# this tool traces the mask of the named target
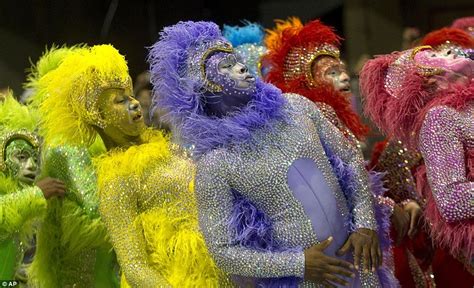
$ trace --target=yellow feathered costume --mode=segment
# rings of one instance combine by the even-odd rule
[[[141,135],[142,143],[125,148],[117,148],[95,157],[99,196],[99,211],[117,255],[122,271],[122,287],[161,287],[165,286],[182,287],[216,287],[226,281],[224,276],[216,267],[206,248],[203,238],[198,230],[197,211],[192,188],[192,181],[194,170],[192,163],[176,149],[171,149],[168,138],[158,131],[147,130]],[[111,45],[102,45],[84,49],[74,55],[67,57],[55,72],[45,80],[52,92],[39,106],[43,116],[42,128],[47,143],[82,145],[90,145],[98,134],[94,126],[104,128],[107,124],[102,118],[97,106],[98,99],[104,90],[110,88],[131,88],[125,59]],[[69,72],[80,76],[75,77],[68,75],[60,78]],[[56,89],[59,85],[64,88],[60,91]]]

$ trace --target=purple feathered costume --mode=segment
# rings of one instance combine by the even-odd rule
[[[205,74],[206,57],[212,57],[212,52],[217,53],[228,51],[228,43],[222,38],[218,26],[210,22],[180,22],[163,30],[160,40],[151,48],[149,56],[154,94],[153,105],[167,110],[167,119],[173,126],[182,144],[192,146],[197,166],[196,189],[200,225],[211,253],[220,267],[243,285],[250,284],[262,287],[295,287],[304,280],[304,249],[333,235],[335,241],[326,252],[332,256],[343,243],[352,229],[363,228],[375,229],[386,224],[376,223],[373,206],[368,177],[361,158],[344,139],[337,129],[328,123],[314,104],[297,95],[282,95],[280,90],[257,79],[253,98],[243,109],[221,118],[207,115],[204,109],[205,98],[217,93]],[[353,287],[359,287],[364,283],[377,286],[383,281],[384,287],[394,287],[387,284],[393,280],[368,273],[372,275],[358,275],[356,280],[347,279]],[[381,240],[384,246],[388,245],[387,241]],[[350,254],[343,258],[350,261]]]

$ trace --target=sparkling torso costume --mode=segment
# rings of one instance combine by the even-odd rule
[[[218,271],[212,259],[209,255],[202,236],[198,229],[197,216],[193,185],[194,164],[182,153],[176,147],[170,150],[168,140],[158,132],[149,132],[144,144],[133,146],[127,149],[119,149],[108,152],[96,159],[99,179],[100,203],[101,214],[107,227],[126,281],[122,280],[122,287],[163,287],[167,286],[180,287],[217,287],[219,283],[225,286],[225,276]]]
[[[279,89],[258,79],[248,89],[238,89],[234,79],[221,77],[218,67],[221,62],[233,56],[232,46],[222,38],[217,25],[211,22],[196,22],[188,21],[164,28],[159,41],[155,43],[149,54],[151,66],[152,83],[155,87],[154,105],[169,111],[168,118],[180,133],[180,138],[183,143],[194,146],[193,155],[197,162],[196,193],[200,225],[210,251],[219,267],[239,279],[248,278],[264,286],[268,283],[282,286],[287,279],[292,285],[318,286],[309,282],[301,282],[305,267],[303,250],[332,236],[335,240],[326,252],[332,256],[355,229],[362,227],[375,230],[376,226],[367,174],[358,150],[324,117],[314,103],[296,94],[282,95]],[[341,158],[353,171],[355,192],[350,200],[345,198],[325,150],[330,150]],[[215,116],[204,105],[213,95],[241,100],[241,95],[250,98],[249,102],[243,102],[238,110]],[[370,273],[348,280],[355,288],[363,284],[379,287],[379,279],[375,274]],[[343,259],[351,259],[350,255],[344,255]]]
[[[256,146],[232,147],[217,149],[203,156],[197,163],[196,190],[200,215],[200,223],[210,249],[219,265],[229,273],[252,277],[277,277],[292,276],[303,277],[304,269],[304,255],[302,250],[322,241],[332,235],[335,241],[326,252],[333,257],[337,249],[342,246],[349,234],[344,219],[349,213],[346,202],[324,151],[322,141],[357,170],[359,191],[354,213],[356,226],[375,230],[375,225],[367,176],[364,169],[363,162],[358,153],[324,117],[314,104],[298,95],[289,94],[287,108],[290,116],[289,123],[278,123],[271,132],[264,129],[255,131]],[[300,248],[300,252],[265,253],[230,245],[228,241],[228,230],[225,220],[229,218],[232,195],[231,189],[235,189],[255,203],[274,221],[274,237],[286,247]],[[378,285],[378,279],[373,275],[362,275],[362,285],[366,287]],[[308,181],[307,185],[302,185],[302,181]]]
[[[43,168],[43,174],[64,181],[67,193],[64,199],[52,199],[48,201],[48,210],[37,236],[37,245],[35,257],[29,271],[31,285],[35,287],[115,287],[116,279],[113,263],[114,257],[107,239],[106,229],[99,217],[96,178],[88,149],[67,146],[48,149]]]

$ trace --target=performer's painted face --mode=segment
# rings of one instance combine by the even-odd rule
[[[313,63],[312,68],[313,78],[316,83],[321,82],[325,82],[333,85],[334,89],[350,97],[351,94],[350,77],[347,71],[345,64],[340,60],[330,56],[323,56],[317,58]]]
[[[255,90],[256,85],[255,78],[248,70],[245,64],[240,62],[234,53],[229,53],[219,52],[209,58],[206,63],[206,74],[209,80],[219,85],[223,88],[222,92],[206,95],[206,106],[210,113],[219,116],[223,116],[229,113],[237,110],[245,106],[251,100]]]
[[[425,50],[418,52],[415,56],[415,61],[419,64],[426,66],[443,68],[445,70],[449,73],[454,73],[459,74],[465,76],[470,76],[474,75],[474,63],[471,59],[464,57],[460,56],[456,53],[455,53],[450,49],[445,49],[440,51],[430,50]]]
[[[33,147],[30,143],[25,140],[21,139],[16,139],[11,141],[6,148],[5,158],[5,162],[7,169],[11,176],[18,180],[21,183],[32,185],[39,173],[39,167],[38,163],[39,159],[39,155],[38,150]]]
[[[99,111],[107,126],[105,130],[112,131],[119,131],[126,136],[139,136],[145,128],[144,118],[141,109],[139,102],[134,98],[133,99],[131,89],[106,89],[100,96],[98,102]]]

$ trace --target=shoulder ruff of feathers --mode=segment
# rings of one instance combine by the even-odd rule
[[[162,161],[166,161],[171,155],[168,136],[159,131],[150,129],[143,133],[142,138],[144,144],[134,145],[126,149],[114,149],[94,158],[93,160],[96,167],[99,183],[105,183],[118,177],[124,177],[132,175],[140,177],[148,167]]]

